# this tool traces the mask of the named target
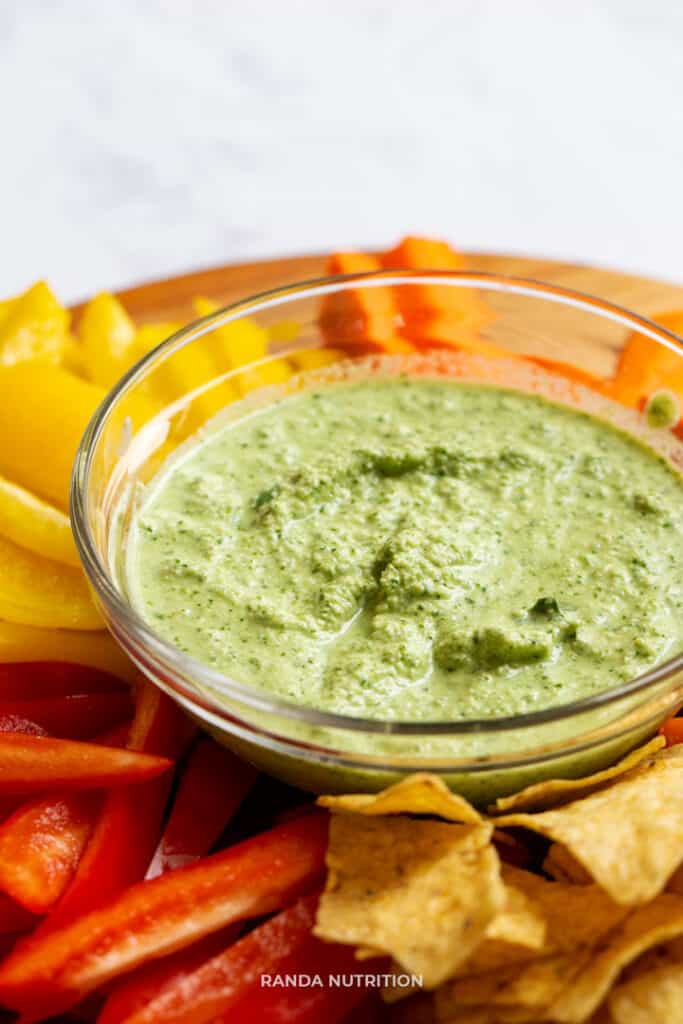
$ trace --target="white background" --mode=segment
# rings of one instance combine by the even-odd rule
[[[98,290],[219,262],[334,248],[390,243],[407,231],[442,234],[464,248],[524,252],[615,266],[683,281],[683,4],[676,0],[420,0],[307,0],[108,0],[0,0],[0,295],[45,275],[68,301]]]

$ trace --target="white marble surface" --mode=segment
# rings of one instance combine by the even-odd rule
[[[114,0],[0,0],[0,201],[1,205],[0,294],[17,290],[38,276],[47,276],[65,298],[213,263],[314,250],[388,243],[407,230],[445,235],[462,247],[521,252],[594,262],[683,280],[683,4],[670,0],[394,0],[390,3],[370,0]]]

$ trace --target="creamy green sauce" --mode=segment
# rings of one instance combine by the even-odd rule
[[[517,714],[579,699],[628,679],[683,648],[683,561],[680,556],[683,482],[665,462],[629,436],[580,412],[529,395],[488,387],[409,377],[329,385],[294,395],[197,440],[150,484],[131,531],[127,572],[133,601],[158,632],[186,652],[242,682],[257,685],[281,697],[321,709],[388,720],[448,720]]]

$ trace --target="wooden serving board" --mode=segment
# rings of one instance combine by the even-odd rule
[[[226,265],[143,284],[117,293],[131,315],[139,323],[163,320],[187,321],[193,317],[191,301],[194,296],[204,295],[223,304],[234,302],[260,292],[298,281],[324,276],[327,258],[324,254]],[[576,264],[506,255],[470,253],[467,258],[469,269],[513,275],[553,283],[603,298],[646,316],[654,316],[670,309],[683,309],[683,285]],[[623,339],[623,329],[614,328],[614,348],[618,347]],[[495,302],[499,313],[504,313],[505,297],[500,295]],[[556,338],[559,347],[568,339]],[[610,331],[610,325],[605,323],[605,330]]]

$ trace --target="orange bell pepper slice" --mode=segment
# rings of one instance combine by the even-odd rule
[[[70,1008],[94,990],[145,961],[175,951],[234,922],[267,914],[286,906],[322,877],[327,839],[327,816],[315,813],[245,841],[190,866],[134,885],[104,906],[60,928],[28,938],[0,964],[0,1003],[33,1017],[50,1016]]]
[[[357,354],[364,352],[403,353],[413,351],[413,346],[399,336],[400,314],[394,289],[388,286],[350,288],[323,298],[319,322],[321,330],[327,344]],[[370,272],[383,269],[380,261],[371,255],[358,252],[340,252],[332,255],[328,263],[327,272],[332,275]]]
[[[105,747],[92,743],[4,732],[0,737],[0,794],[29,794],[49,788],[90,789],[125,783],[137,783],[154,778],[167,771],[171,763],[168,759],[130,751]]]
[[[581,368],[567,362],[550,358],[538,356],[525,356],[524,358],[555,374],[562,376],[593,390],[600,391],[604,390],[605,380]]]
[[[683,742],[683,717],[671,717],[663,723],[659,730],[666,740],[667,746],[672,746]]]
[[[621,353],[612,389],[613,396],[624,405],[637,407],[658,388],[668,388],[683,398],[683,349],[675,351],[639,333],[633,333],[628,339]],[[683,311],[674,311],[656,316],[657,322],[675,333],[683,334]]]
[[[204,855],[212,848],[246,796],[258,776],[256,770],[210,738],[201,738],[191,753],[176,796],[171,813],[147,877],[182,867]]]
[[[454,347],[492,356],[510,356],[508,351],[479,337],[479,330],[494,317],[472,286],[460,288],[445,284],[411,284],[396,289],[398,307],[404,323],[401,334],[419,344],[437,347]],[[465,257],[443,241],[408,235],[393,249],[381,254],[381,264],[385,269],[438,270],[459,271],[465,269]]]

